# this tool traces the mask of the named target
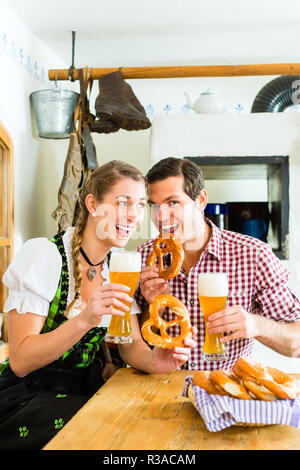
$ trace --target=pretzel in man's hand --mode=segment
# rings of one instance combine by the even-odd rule
[[[154,266],[157,258],[158,258],[159,268],[159,277],[167,280],[177,276],[181,268],[183,262],[184,256],[184,251],[180,242],[175,238],[173,234],[168,234],[168,238],[163,238],[161,234],[154,242],[153,246],[153,250],[146,262],[147,266]],[[168,253],[172,253],[172,262],[170,266],[166,269],[164,269],[163,264],[163,256]],[[161,247],[162,244],[165,247]]]
[[[185,338],[192,338],[192,330],[189,317],[189,313],[183,303],[175,297],[170,295],[157,295],[149,308],[150,317],[142,326],[141,331],[144,338],[149,344],[160,348],[169,349],[176,347],[183,347]],[[168,322],[162,319],[159,315],[159,311],[161,307],[166,307],[168,306],[176,316],[176,319]],[[167,332],[167,328],[180,324],[181,331],[180,335],[172,338]],[[160,330],[160,335],[154,333],[151,328],[154,326]]]

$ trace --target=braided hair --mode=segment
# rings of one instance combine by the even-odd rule
[[[76,301],[80,296],[80,291],[82,279],[80,256],[80,249],[82,241],[82,236],[89,214],[85,201],[88,194],[93,194],[94,198],[100,203],[105,195],[121,178],[130,178],[138,182],[145,182],[145,178],[141,172],[133,166],[125,162],[117,160],[113,160],[95,169],[86,181],[81,191],[79,198],[79,215],[75,224],[75,228],[72,241],[72,253],[75,284],[75,295],[73,300],[68,306],[66,310],[66,316],[68,316]]]

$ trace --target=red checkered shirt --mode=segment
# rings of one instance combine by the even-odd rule
[[[195,370],[230,369],[240,356],[248,357],[253,353],[254,339],[240,338],[226,343],[228,357],[226,361],[209,362],[202,359],[201,354],[205,336],[205,329],[203,316],[197,294],[197,281],[199,273],[212,272],[225,272],[228,277],[228,283],[229,289],[227,306],[240,305],[247,311],[253,314],[257,314],[274,320],[283,322],[300,321],[300,303],[288,287],[289,274],[277,257],[273,253],[271,247],[258,239],[237,233],[217,228],[210,220],[206,221],[212,225],[212,232],[210,240],[197,263],[192,267],[187,275],[182,267],[177,276],[169,281],[170,294],[181,300],[189,311],[191,323],[199,330],[196,338],[197,346],[192,350],[188,361],[180,368]],[[142,254],[142,266],[144,266],[153,246],[153,240],[149,240],[136,249]],[[144,312],[147,304],[138,286],[135,296],[137,302]],[[180,326],[175,326],[167,330],[171,336],[178,336],[180,332]],[[175,318],[168,308],[162,316],[167,322]]]

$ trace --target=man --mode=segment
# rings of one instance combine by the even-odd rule
[[[147,175],[148,200],[151,210],[151,219],[161,234],[172,233],[180,240],[184,250],[184,261],[179,274],[168,282],[158,277],[158,268],[145,265],[153,246],[153,240],[149,240],[138,248],[142,256],[143,269],[141,273],[140,286],[136,293],[136,301],[147,315],[147,307],[157,295],[169,293],[182,301],[188,309],[192,325],[198,330],[195,347],[191,351],[186,362],[179,367],[186,369],[203,369],[210,370],[220,368],[229,369],[240,356],[250,356],[253,348],[254,338],[281,354],[292,357],[300,357],[300,303],[288,288],[288,273],[268,245],[255,238],[233,232],[218,229],[212,222],[204,217],[204,210],[208,201],[201,169],[188,159],[166,158],[152,167]],[[204,322],[198,298],[197,287],[198,274],[205,272],[226,272],[229,283],[228,306],[223,310],[211,315],[207,327],[211,333],[223,333],[228,356],[227,361],[211,362],[203,360],[201,356],[205,333]],[[173,327],[172,335],[179,335],[179,326]],[[170,320],[170,314],[167,310],[163,315],[166,320]],[[143,314],[142,321],[147,317]]]

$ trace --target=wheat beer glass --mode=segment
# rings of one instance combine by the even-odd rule
[[[225,308],[228,294],[228,286],[227,275],[224,273],[205,273],[199,274],[198,281],[198,290],[199,300],[203,314],[205,326],[205,340],[201,357],[207,361],[222,361],[227,359],[226,349],[225,344],[220,341],[220,339],[223,335],[222,333],[214,334],[210,334],[206,326],[207,318],[214,313]]]
[[[129,296],[132,298],[137,287],[139,279],[141,267],[141,254],[136,252],[123,251],[125,252],[113,252],[111,253],[109,273],[110,281],[112,283],[122,284],[130,287]],[[131,334],[130,309],[122,316],[112,315],[105,340],[105,341],[113,343],[131,343],[133,340]],[[131,304],[126,303],[127,307],[131,307]],[[115,309],[121,310],[124,314],[124,311],[114,306]]]

